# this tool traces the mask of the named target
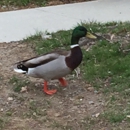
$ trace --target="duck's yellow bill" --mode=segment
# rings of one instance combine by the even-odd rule
[[[86,37],[90,38],[91,39],[97,39],[97,37],[91,33],[89,32],[87,32]]]

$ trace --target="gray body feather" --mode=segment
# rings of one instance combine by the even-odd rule
[[[38,78],[42,78],[46,80],[47,81],[51,79],[57,79],[65,76],[70,73],[71,73],[72,70],[67,66],[65,60],[66,56],[70,54],[68,51],[68,53],[64,53],[64,55],[59,52],[55,53],[47,54],[37,57],[27,60],[16,63],[15,67],[14,68],[15,71],[19,73],[24,73],[26,72],[26,74],[32,77]],[[19,64],[22,64],[28,68],[28,71],[27,72],[25,71],[17,68],[18,63]]]

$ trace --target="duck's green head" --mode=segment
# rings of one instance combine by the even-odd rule
[[[76,27],[73,31],[72,35],[71,44],[78,44],[80,38],[85,37],[87,37],[93,39],[97,39],[97,37],[92,34],[88,32],[86,28],[82,26],[77,26],[79,27]]]

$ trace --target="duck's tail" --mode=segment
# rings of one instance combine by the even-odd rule
[[[28,72],[28,68],[23,65],[22,63],[17,63],[19,64],[15,64],[13,69],[14,69],[15,72],[25,74]]]

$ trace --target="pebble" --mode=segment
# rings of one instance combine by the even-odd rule
[[[130,118],[130,115],[125,116],[128,118]]]
[[[97,114],[93,114],[92,117],[96,117],[96,118],[101,114],[99,113],[95,113]]]
[[[0,111],[3,112],[3,108],[1,108]]]
[[[96,90],[93,92],[96,94],[100,93]]]
[[[58,117],[60,116],[60,113],[54,113],[56,114],[53,116]]]
[[[87,102],[90,104],[94,104],[94,102],[92,101]]]
[[[59,102],[59,104],[63,104],[63,102]]]
[[[94,89],[93,87],[88,87],[87,90],[91,92],[95,90]]]
[[[80,101],[84,100],[82,99],[81,97]]]
[[[34,111],[33,116],[36,116],[36,112],[35,113]]]
[[[13,101],[13,97],[8,97],[7,101],[8,100],[9,101]]]
[[[100,114],[101,113],[97,113],[96,112],[95,117],[98,117]]]

